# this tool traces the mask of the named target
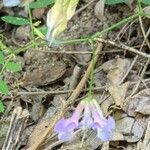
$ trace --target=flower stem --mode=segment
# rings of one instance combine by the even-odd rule
[[[94,70],[96,62],[95,57],[95,53],[96,49],[93,49],[92,62],[92,66],[90,75],[89,84],[88,93],[88,97],[91,97],[90,100],[92,99],[93,91],[94,77]]]

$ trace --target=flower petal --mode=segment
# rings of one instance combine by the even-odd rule
[[[69,140],[73,139],[73,131],[71,132],[60,132],[58,135],[59,140],[64,141],[71,141]]]
[[[105,128],[101,129],[102,128],[97,128],[97,137],[99,138],[103,141],[110,141],[112,138],[112,131],[110,131]]]
[[[83,118],[80,124],[81,126],[81,128],[91,128],[93,123],[93,120],[91,116],[91,112],[90,109],[89,104],[86,104],[84,110]]]
[[[63,118],[59,120],[56,124],[54,128],[54,131],[57,132],[64,132],[65,130],[66,119]]]

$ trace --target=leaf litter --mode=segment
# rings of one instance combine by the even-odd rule
[[[73,55],[59,54],[60,50],[67,51],[90,51],[94,48],[86,43],[67,45],[58,48],[50,48],[58,51],[58,54],[51,54],[48,47],[44,47],[42,52],[35,49],[29,49],[22,54],[19,54],[23,65],[23,71],[12,80],[16,83],[10,85],[11,90],[23,93],[20,95],[16,95],[16,92],[10,97],[4,97],[6,107],[11,108],[1,119],[1,136],[0,145],[1,149],[5,139],[13,111],[14,103],[28,110],[30,114],[26,127],[20,138],[20,149],[31,150],[30,148],[35,146],[44,137],[44,142],[40,145],[40,149],[46,150],[49,149],[60,149],[65,150],[69,149],[76,150],[80,149],[91,150],[95,150],[101,148],[102,150],[125,149],[146,150],[150,149],[149,137],[150,127],[149,119],[150,111],[150,102],[149,65],[146,69],[142,78],[141,78],[140,74],[146,61],[146,57],[138,57],[135,63],[131,66],[135,55],[125,49],[115,52],[114,47],[108,44],[103,45],[103,52],[98,59],[94,74],[94,89],[101,87],[103,87],[102,90],[94,90],[94,95],[102,109],[104,115],[107,116],[112,114],[116,122],[116,127],[111,142],[102,142],[97,138],[96,134],[93,130],[77,131],[74,133],[75,137],[73,141],[69,142],[59,142],[56,135],[53,131],[52,123],[57,121],[57,117],[63,114],[62,110],[65,99],[67,99],[70,93],[58,95],[60,94],[45,94],[39,95],[38,92],[53,91],[61,91],[70,90],[71,85],[73,80],[75,88],[84,74],[91,58],[91,54],[81,56],[77,54]],[[70,39],[88,36],[97,32],[103,29],[103,26],[112,25],[118,20],[132,14],[132,9],[135,7],[133,2],[127,2],[127,5],[103,6],[104,2],[105,1],[95,1],[70,20],[67,28],[62,35],[62,38]],[[143,41],[139,23],[135,21],[122,28],[126,29],[122,31],[121,27],[108,33],[108,37],[111,41],[116,36],[118,40],[131,47],[135,47],[139,48]],[[17,46],[13,38],[19,39],[19,43],[28,42],[30,38],[29,34],[25,35],[22,30],[28,31],[27,26],[15,27],[6,24],[6,28],[4,34],[7,38],[12,36],[9,32],[11,27],[16,32],[10,40],[6,40],[6,43],[13,46]],[[46,9],[41,9],[34,11],[34,17],[45,21],[43,16]],[[80,73],[76,73],[76,78],[73,78],[73,71],[76,65],[80,65],[81,69]],[[69,107],[64,115],[68,117],[74,109],[77,104],[75,104]],[[134,86],[139,80],[141,81],[135,94],[131,96]],[[86,0],[82,0],[79,5],[79,8],[81,8],[90,1]],[[9,10],[3,8],[3,13],[16,13],[16,10]],[[11,75],[7,75],[7,82],[11,84]],[[85,90],[76,101],[77,103],[80,99],[80,98],[85,96]],[[149,12],[149,6],[144,9],[145,13]],[[147,48],[145,44],[143,52],[147,53]],[[145,30],[148,29],[147,23],[145,23]],[[49,127],[49,135],[45,132]],[[18,8],[17,14],[21,14],[21,12]],[[148,22],[148,18],[143,18]],[[97,8],[101,5],[104,7]],[[88,87],[85,84],[85,89]]]

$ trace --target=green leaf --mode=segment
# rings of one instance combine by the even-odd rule
[[[2,112],[4,112],[4,108],[5,108],[2,101],[0,99],[0,112],[4,113]]]
[[[18,17],[8,16],[5,16],[1,17],[2,20],[10,24],[17,25],[26,25],[30,23],[28,19]]]
[[[5,58],[3,52],[0,51],[0,64],[4,64],[5,60]]]
[[[34,34],[43,39],[45,38],[45,37],[41,31],[37,28],[34,27]]]
[[[13,62],[7,62],[5,65],[6,69],[10,70],[8,71],[17,72],[22,70],[22,69],[21,65]]]
[[[150,0],[141,0],[141,2],[147,5],[150,5]]]
[[[47,27],[41,27],[37,29],[44,35],[46,35],[48,30]]]
[[[0,79],[0,92],[3,94],[7,95],[9,92],[8,86],[7,86],[6,82]]]
[[[32,2],[29,6],[31,8],[44,8],[51,4],[53,4],[55,0],[37,0],[36,2]]]
[[[122,3],[126,2],[128,0],[106,0],[105,4],[112,5]]]

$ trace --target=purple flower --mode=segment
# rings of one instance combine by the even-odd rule
[[[104,118],[102,112],[98,106],[98,102],[97,104],[96,100],[93,100],[93,104],[91,106],[92,115],[94,120],[92,128],[97,131],[97,137],[101,139],[103,141],[107,141],[111,140],[112,136],[112,132],[115,128],[115,122],[113,118],[109,116],[108,119]]]
[[[72,139],[73,138],[73,134],[74,130],[78,128],[79,127],[79,123],[80,115],[82,112],[84,108],[83,101],[81,104],[80,102],[72,116],[70,118],[66,119],[64,119],[64,118],[58,121],[55,126],[54,130],[57,134],[58,132],[58,138],[63,141],[68,141]]]
[[[115,127],[115,122],[113,118],[109,116],[107,119],[103,116],[102,112],[96,100],[95,99],[91,99],[87,98],[80,102],[75,111],[71,117],[67,119],[62,119],[57,122],[55,127],[54,129],[57,134],[58,132],[58,138],[63,141],[68,141],[72,139],[73,138],[73,134],[75,130],[81,128],[81,129],[90,128],[96,131],[97,133],[97,137],[101,139],[103,141],[107,141],[111,140],[113,131]],[[79,121],[81,114],[84,109],[83,116],[82,118],[81,116],[81,121]]]

